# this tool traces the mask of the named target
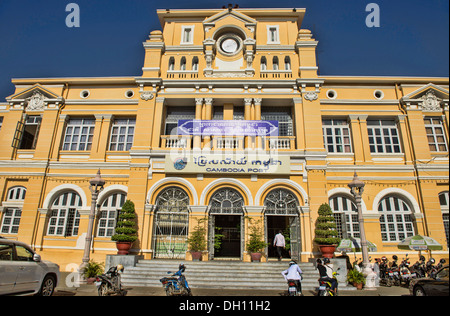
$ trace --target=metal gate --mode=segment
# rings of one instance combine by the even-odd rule
[[[189,199],[185,191],[179,188],[173,187],[164,190],[157,198],[154,225],[153,242],[154,258],[184,259],[187,248],[187,244],[189,221],[189,209],[188,211]]]
[[[187,248],[188,229],[189,223],[189,217],[188,213],[157,212],[155,219],[155,232],[154,243],[155,258],[184,259]]]

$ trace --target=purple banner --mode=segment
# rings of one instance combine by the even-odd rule
[[[279,136],[279,126],[278,121],[255,121],[233,120],[209,120],[205,121],[201,120],[178,120],[178,135],[189,135],[212,136]]]

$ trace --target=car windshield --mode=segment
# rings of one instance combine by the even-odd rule
[[[449,267],[447,267],[443,269],[436,275],[437,280],[438,279],[449,279]]]

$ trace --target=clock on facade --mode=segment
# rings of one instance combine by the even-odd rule
[[[236,36],[229,34],[231,35],[226,35],[222,37],[219,41],[219,45],[222,52],[226,54],[231,55],[236,54],[239,50],[241,45],[239,40]]]

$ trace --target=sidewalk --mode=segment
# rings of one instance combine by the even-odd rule
[[[269,296],[276,297],[285,295],[287,291],[273,290],[256,290],[252,289],[244,290],[203,289],[192,289],[193,296],[204,297],[210,296],[235,297]],[[408,288],[392,286],[394,287],[380,287],[373,290],[348,290],[339,292],[339,296],[348,296],[352,297],[367,296],[410,296]],[[61,273],[61,281],[56,289],[55,296],[98,296],[96,285],[81,284],[79,288],[67,286],[66,278],[70,273]],[[161,286],[160,288],[148,287],[135,287],[129,288],[127,296],[165,296],[165,292]],[[313,291],[304,291],[304,296],[314,296],[317,294]]]

